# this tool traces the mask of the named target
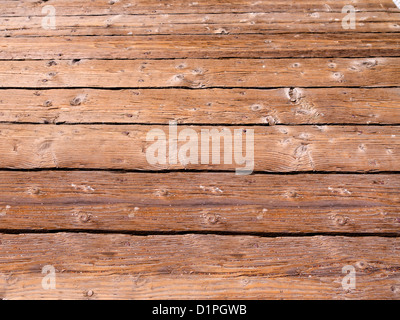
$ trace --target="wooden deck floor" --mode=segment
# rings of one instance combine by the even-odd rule
[[[400,11],[391,0],[259,0],[169,0],[48,0],[0,0],[0,299],[400,299]],[[198,134],[207,129],[248,137],[254,131],[254,167],[249,175],[237,175],[238,161],[223,161],[227,145],[221,142],[220,161],[182,161],[185,140],[173,135],[173,130]],[[165,133],[168,155],[155,164],[148,159],[157,133]],[[355,6],[356,28],[344,28],[351,22],[347,5]],[[197,148],[200,157],[215,151]],[[176,139],[178,149],[175,161],[171,155]]]

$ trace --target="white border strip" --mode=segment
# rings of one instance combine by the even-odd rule
[[[400,0],[393,0],[393,1],[400,10]]]

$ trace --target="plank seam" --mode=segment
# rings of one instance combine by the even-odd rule
[[[120,169],[109,168],[105,169],[101,168],[61,168],[57,167],[49,168],[32,168],[28,169],[16,168],[0,168],[0,172],[49,172],[53,171],[54,172],[58,171],[63,172],[108,172],[124,174],[125,173],[159,174],[176,173],[211,173],[209,174],[225,173],[234,174],[235,170],[215,170],[187,169],[165,170],[154,170]],[[273,171],[253,171],[252,175],[280,175],[284,176],[291,175],[309,175],[313,174],[318,175],[379,175],[383,174],[390,175],[400,175],[400,171],[380,171],[374,170],[376,171],[291,171],[287,172]]]
[[[366,123],[324,123],[326,122],[318,123],[319,122],[311,123],[277,123],[273,125],[267,123],[263,124],[257,123],[191,123],[177,123],[177,127],[194,126],[219,127],[241,127],[245,126],[258,127],[272,127],[276,126],[293,127],[313,127],[317,126],[346,127],[369,127],[373,126],[380,127],[399,127],[400,123],[372,123],[374,122]],[[168,123],[151,123],[119,122],[62,122],[64,121],[56,122],[36,122],[14,121],[0,121],[0,124],[13,125],[19,125],[23,124],[27,125],[48,126],[96,126],[100,125],[109,126],[168,126]]]
[[[81,234],[97,234],[102,235],[106,234],[140,236],[144,237],[153,236],[199,235],[237,236],[244,236],[264,238],[282,238],[319,237],[323,236],[330,237],[347,237],[352,238],[363,237],[367,237],[371,238],[375,237],[394,238],[400,238],[400,234],[396,233],[353,233],[331,232],[309,233],[273,233],[251,232],[218,231],[195,231],[197,230],[189,231],[137,231],[115,230],[98,230],[76,229],[60,229],[54,230],[32,229],[0,229],[0,235],[14,235],[37,234],[58,234],[62,233]]]
[[[245,57],[241,56],[237,57],[233,56],[210,57],[200,57],[192,58],[194,57],[160,58],[96,58],[92,58],[88,57],[79,59],[79,60],[90,61],[159,61],[194,60],[261,60],[259,61],[268,60],[317,60],[342,59],[349,59],[355,60],[379,58],[400,58],[400,55],[365,55],[361,56],[333,56],[311,57],[307,56],[289,57],[281,56],[283,57]],[[41,61],[72,61],[76,58],[66,58],[58,57],[56,58],[40,58],[36,59],[32,58],[20,58],[0,59],[0,62],[5,62],[14,61],[18,62]]]
[[[222,37],[232,35],[276,35],[307,34],[307,35],[314,34],[329,34],[325,32],[298,32],[294,31],[292,32],[244,32],[240,33],[234,32],[229,32],[228,34],[200,33],[163,33],[133,34],[132,36],[144,37],[153,36],[173,36],[177,35],[188,36],[215,36],[217,35]],[[350,35],[351,34],[400,34],[400,31],[387,31],[383,32],[379,31],[358,32],[338,31],[337,33]],[[54,35],[17,35],[15,36],[5,35],[0,37],[5,38],[25,39],[28,38],[54,38]],[[119,37],[123,36],[122,34],[106,35],[84,34],[76,35],[69,34],[61,36],[56,36],[61,38],[72,37]],[[7,32],[17,31],[22,29],[7,29]],[[62,28],[59,30],[67,30],[72,28],[67,27],[66,28]],[[90,27],[93,29],[101,29],[101,27]]]

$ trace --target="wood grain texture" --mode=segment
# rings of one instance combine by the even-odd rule
[[[0,88],[70,88],[85,87],[108,88],[163,88],[180,87],[196,89],[217,87],[266,88],[289,87],[340,87],[355,86],[372,87],[399,86],[400,70],[400,58],[326,59],[216,59],[136,60],[57,60],[35,61],[0,61]],[[297,96],[295,95],[290,98],[296,100]]]
[[[57,14],[64,15],[87,15],[124,14],[164,14],[168,13],[172,14],[191,13],[232,13],[243,12],[247,13],[260,12],[316,12],[341,12],[343,7],[349,4],[349,0],[326,0],[322,2],[319,0],[308,0],[296,1],[278,0],[274,1],[270,0],[253,1],[243,0],[200,0],[195,2],[182,0],[174,1],[142,0],[131,1],[131,0],[108,1],[98,0],[91,0],[89,5],[78,0],[51,0],[43,2],[39,2],[35,0],[24,0],[20,1],[8,0],[1,0],[0,4],[3,16],[43,16],[42,9],[45,5],[52,5],[57,8]],[[365,12],[383,12],[388,11],[397,12],[398,10],[391,0],[351,0],[350,4],[354,5],[358,11]]]
[[[259,0],[172,0],[48,0],[0,0],[0,299],[395,299],[400,300],[400,210],[400,37],[400,12],[391,0]],[[170,121],[178,122],[177,131],[187,130],[201,141],[201,130],[249,135],[254,130],[254,174],[245,176],[234,175],[245,165],[236,163],[238,154],[247,155],[252,148],[244,142],[232,159],[224,159],[225,141],[220,141],[220,162],[210,158],[210,165],[200,161],[201,156],[218,154],[199,145],[196,164],[186,162],[151,164],[146,156],[160,131],[168,138]],[[55,266],[57,289],[42,289],[43,266]],[[346,291],[342,286],[344,266],[356,267],[356,289]],[[346,4],[356,7],[356,29],[343,29],[342,22]],[[48,4],[55,8],[55,29],[42,28]],[[178,150],[188,141],[178,138]]]
[[[3,124],[0,127],[0,151],[2,155],[1,167],[18,169],[51,168],[157,170],[187,169],[206,170],[237,170],[245,165],[227,164],[222,156],[219,164],[213,164],[210,157],[210,164],[200,164],[202,151],[199,142],[198,155],[199,164],[160,164],[150,165],[146,156],[147,149],[154,144],[155,131],[149,132],[155,128],[163,131],[168,139],[169,126],[109,125],[76,125],[72,126]],[[399,171],[399,162],[400,126],[369,126],[365,127],[349,126],[303,126],[297,127],[280,126],[270,127],[260,126],[258,127],[231,127],[223,129],[233,135],[235,129],[245,130],[254,129],[254,170],[273,172],[318,171],[346,172]],[[215,129],[221,132],[222,127],[190,126],[200,138],[201,129]],[[186,141],[180,141],[177,148],[181,148]],[[221,142],[221,155],[224,151],[224,143]],[[248,144],[247,152],[251,150],[252,144]],[[178,133],[184,128],[180,126]],[[246,149],[242,150],[244,157]],[[210,156],[212,150],[210,145]]]
[[[1,91],[0,110],[0,122],[31,123],[116,123],[167,124],[172,120],[182,124],[263,124],[267,121],[273,124],[400,124],[400,88],[372,88],[368,89],[352,88],[325,88],[295,89],[285,88],[268,90],[248,89],[220,89],[198,90],[173,89],[165,90],[152,89],[122,90],[67,89],[45,90],[5,89]]]
[[[0,36],[10,37],[29,36],[80,36],[84,35],[97,36],[114,36],[164,34],[211,34],[249,34],[294,33],[328,33],[393,32],[400,32],[400,12],[363,12],[356,15],[358,22],[355,29],[348,30],[343,28],[342,21],[346,14],[334,12],[290,12],[285,12],[204,14],[153,15],[155,14],[128,15],[123,12],[117,15],[107,15],[95,16],[91,15],[69,16],[56,15],[56,27],[52,29],[44,29],[42,25],[43,17],[39,16],[17,17],[0,17]]]
[[[400,280],[398,255],[400,244],[399,239],[374,237],[363,238],[329,237],[281,238],[267,238],[240,236],[189,235],[183,236],[152,236],[142,237],[122,235],[62,234],[1,235],[1,251],[5,253],[0,258],[1,297],[7,299],[72,299],[167,299],[283,299],[311,299],[317,296],[321,299],[398,299]],[[356,268],[357,284],[355,291],[345,292],[342,287],[342,267],[352,265]],[[56,290],[43,290],[41,284],[44,275],[40,272],[45,265],[53,265],[56,270]]]
[[[269,34],[268,36],[260,34],[234,35],[199,35],[195,37],[191,35],[119,36],[110,37],[98,36],[88,37],[84,36],[64,37],[19,37],[8,38],[0,37],[0,59],[6,60],[23,59],[130,59],[205,58],[255,58],[338,57],[400,56],[399,34],[395,33],[358,33],[330,34],[324,33],[322,34]]]
[[[400,176],[391,174],[363,175],[328,175],[324,174],[235,176],[231,173],[170,173],[166,174],[91,172],[45,172],[0,172],[0,230],[86,230],[130,232],[228,232],[234,233],[303,234],[327,233],[400,234],[399,194]]]

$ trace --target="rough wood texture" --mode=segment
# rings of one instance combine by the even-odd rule
[[[31,123],[114,123],[167,124],[172,120],[182,124],[265,124],[266,120],[275,124],[400,124],[400,88],[373,88],[369,89],[351,88],[338,88],[298,89],[284,88],[267,90],[220,89],[200,90],[173,89],[167,90],[150,89],[124,90],[63,89],[55,90],[3,90],[0,102],[0,122]]]
[[[398,234],[400,229],[399,197],[400,177],[392,174],[362,175],[328,175],[324,174],[288,175],[256,175],[247,177],[235,176],[229,173],[172,173],[164,174],[89,172],[0,172],[0,230],[85,230],[158,232],[207,231],[284,234],[293,233],[331,233]]]
[[[68,37],[44,37],[8,38],[0,37],[0,59],[6,60],[19,59],[132,59],[201,58],[258,58],[333,57],[400,56],[399,34],[395,33],[382,33],[324,34],[271,34],[267,36],[260,34],[232,35],[199,35],[195,37],[191,35],[162,35],[146,36],[84,37],[80,36]]]
[[[223,87],[262,88],[291,87],[336,87],[359,86],[368,87],[399,86],[400,70],[400,58],[389,58],[335,59],[330,59],[188,59],[166,60],[69,60],[25,61],[0,61],[0,88],[59,88],[70,87],[129,88],[150,88],[154,87],[169,88],[174,87],[197,88]],[[294,102],[298,97],[298,91],[294,90],[290,97]]]
[[[243,167],[235,163],[227,165],[222,159],[220,164],[200,164],[200,157],[203,152],[199,143],[199,164],[149,164],[145,151],[154,144],[154,140],[146,141],[147,134],[155,128],[163,130],[168,139],[169,126],[102,125],[76,125],[72,126],[0,124],[0,152],[2,156],[1,167],[18,169],[51,168],[155,170],[190,169],[205,170],[233,170]],[[283,172],[306,171],[342,171],[346,172],[387,171],[399,171],[400,126],[361,127],[353,126],[310,126],[290,127],[281,126],[269,127],[258,126],[258,127],[225,128],[233,134],[235,129],[254,130],[254,147],[256,151],[254,155],[254,171]],[[201,129],[215,129],[219,131],[223,128],[191,126],[185,128],[193,128],[200,137]],[[221,155],[224,151],[224,143],[221,142]],[[185,142],[178,142],[179,149]],[[186,127],[179,127],[178,132]],[[243,157],[247,154],[243,149]],[[210,155],[212,150],[210,145]]]
[[[354,5],[360,12],[391,11],[398,12],[398,10],[391,0],[327,0],[323,1],[319,0],[308,0],[296,1],[278,0],[274,1],[268,0],[264,0],[252,2],[247,0],[200,0],[195,2],[183,0],[166,1],[152,0],[124,0],[114,1],[90,0],[90,6],[80,0],[53,0],[42,2],[35,0],[24,0],[20,1],[8,0],[1,0],[0,4],[3,16],[43,16],[42,11],[43,6],[48,5],[54,5],[58,10],[58,14],[65,15],[81,15],[130,14],[162,14],[169,13],[173,14],[190,13],[228,13],[245,12],[249,13],[256,12],[286,12],[290,11],[295,12],[341,12],[343,7],[350,4]]]
[[[267,238],[240,236],[188,235],[184,236],[155,236],[139,237],[123,235],[62,234],[51,235],[2,235],[0,247],[4,255],[0,257],[0,294],[2,298],[56,299],[61,298],[88,299],[133,298],[161,299],[165,298],[192,299],[212,298],[217,299],[277,299],[281,298],[302,299],[311,299],[317,296],[321,299],[365,298],[374,299],[398,299],[400,280],[398,253],[400,249],[399,239],[374,237],[362,238],[328,237],[284,238]],[[357,289],[349,292],[344,291],[341,284],[343,279],[342,268],[347,265],[353,265],[357,272]],[[53,265],[56,270],[56,290],[42,290],[42,268],[46,265]]]
[[[43,17],[39,16],[19,17],[0,17],[0,36],[12,37],[21,36],[66,36],[95,35],[99,36],[108,35],[115,36],[161,34],[245,34],[296,33],[338,33],[350,32],[342,27],[342,19],[347,14],[327,12],[287,12],[242,13],[232,14],[199,14],[159,15],[150,14],[138,15],[129,15],[125,14],[94,16],[90,15],[72,16],[61,16],[57,14],[56,29],[44,29],[42,25]],[[400,32],[400,12],[365,12],[357,14],[358,23],[352,32]]]
[[[0,0],[0,299],[172,299],[400,299],[399,253],[400,121],[400,12],[391,0],[259,0],[175,0],[67,0]],[[255,131],[255,175],[235,176],[239,164],[175,164],[150,165],[145,155],[152,142],[145,141],[150,129],[162,129],[168,135],[168,123],[173,120],[180,124],[178,130],[222,129],[247,133]],[[42,267],[52,264],[56,269],[57,290],[42,289]],[[343,266],[356,267],[356,289],[346,291],[342,286]],[[356,29],[343,29],[343,6],[354,5],[356,12]],[[56,8],[56,29],[42,28],[45,5]],[[199,148],[199,155],[209,153]]]

